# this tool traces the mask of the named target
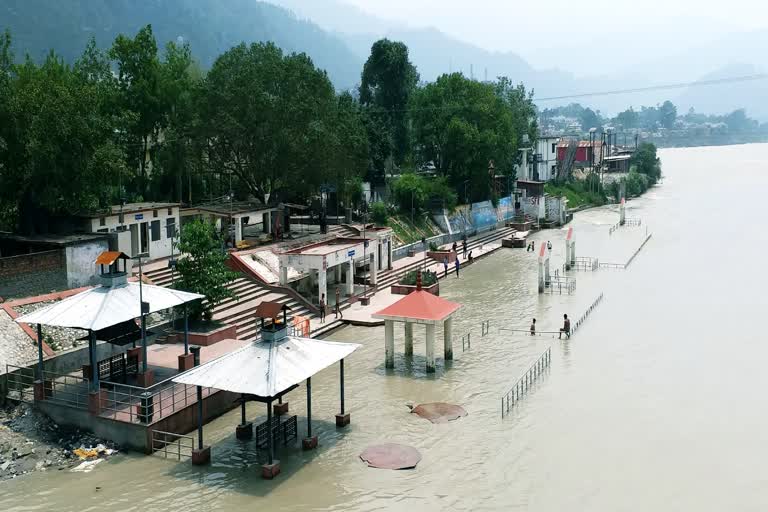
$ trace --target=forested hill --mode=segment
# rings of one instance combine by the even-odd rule
[[[93,35],[101,48],[109,48],[118,34],[134,35],[141,27],[151,23],[159,44],[180,38],[190,43],[194,56],[204,68],[209,68],[217,56],[240,42],[272,41],[288,52],[306,52],[317,66],[326,70],[338,89],[350,88],[359,82],[363,59],[349,50],[343,41],[310,22],[298,19],[293,13],[278,6],[253,0],[4,0],[0,4],[0,30],[11,29],[16,57],[20,59],[26,54],[39,61],[52,48],[70,63],[81,54],[89,38]]]

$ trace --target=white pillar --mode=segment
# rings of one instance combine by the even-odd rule
[[[426,369],[427,373],[435,373],[435,358],[434,353],[435,331],[435,324],[426,324]]]
[[[236,217],[235,219],[234,217],[235,227],[235,242],[236,244],[242,241],[243,239],[242,218],[238,217]]]
[[[539,293],[543,293],[545,288],[544,276],[543,263],[543,259],[539,257],[538,268],[538,291]]]
[[[566,270],[570,270],[571,266],[571,259],[570,255],[571,249],[571,243],[567,238],[565,242],[566,247],[565,260],[565,268]]]
[[[547,256],[544,261],[544,273],[545,285],[549,286],[551,284],[550,263],[550,258]]]
[[[373,262],[371,266],[371,285],[375,287],[377,284],[378,262],[378,250],[374,250],[372,255],[373,259]]]
[[[445,320],[444,325],[444,359],[447,361],[453,359],[452,340],[452,318],[450,317]]]
[[[350,296],[354,295],[354,260],[351,259],[348,264],[347,269],[347,294]]]
[[[413,356],[413,323],[406,321],[404,325],[405,341],[405,356]]]
[[[279,279],[280,285],[286,285],[288,282],[288,268],[284,266],[280,266],[280,274]]]
[[[325,301],[328,305],[327,286],[327,278],[326,271],[322,269],[318,269],[318,293],[319,291],[318,297],[320,298],[325,294]]]
[[[575,266],[576,256],[576,247],[575,240],[571,242],[570,259],[571,266]]]
[[[625,223],[625,202],[624,198],[621,199],[620,208],[620,219],[619,223],[622,227]]]
[[[388,270],[392,270],[393,256],[393,246],[391,238],[389,238],[387,244],[388,259],[387,260],[388,264],[387,266]]]
[[[394,322],[391,320],[385,320],[385,368],[394,368]]]
[[[341,283],[342,279],[342,265],[338,265],[334,267],[334,283],[336,284]]]

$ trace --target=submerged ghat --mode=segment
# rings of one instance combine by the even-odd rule
[[[571,272],[578,285],[574,294],[537,294],[538,253],[503,248],[441,282],[441,297],[464,305],[453,321],[454,340],[469,332],[473,341],[467,351],[454,341],[454,361],[446,363],[438,349],[434,374],[425,370],[423,326],[414,326],[414,358],[403,356],[403,327],[395,329],[394,369],[384,365],[385,327],[346,327],[331,334],[329,340],[362,344],[346,365],[346,406],[352,420],[348,427],[338,430],[333,420],[338,410],[338,371],[332,367],[312,377],[312,412],[319,448],[304,452],[299,445],[278,450],[283,472],[275,481],[262,480],[255,445],[234,438],[241,411],[234,410],[205,425],[206,443],[213,447],[210,466],[131,454],[103,462],[93,473],[43,472],[0,485],[0,509],[9,511],[110,509],[152,511],[232,510],[261,507],[277,510],[565,510],[762,510],[766,501],[764,461],[766,412],[755,397],[768,383],[762,364],[768,352],[759,332],[763,306],[760,296],[768,280],[749,263],[751,254],[761,255],[767,242],[760,232],[768,174],[761,159],[768,145],[663,150],[664,183],[628,204],[628,216],[642,219],[642,226],[627,226],[608,234],[618,218],[618,205],[579,212],[570,225],[578,238],[578,255],[606,262],[626,262],[645,243],[630,267]],[[368,446],[394,442],[416,448],[422,457],[416,469],[397,471],[370,468],[358,457]],[[517,404],[502,418],[498,401],[548,348],[552,360]],[[408,404],[457,403],[468,414],[453,421],[432,424],[411,413]],[[578,320],[602,293],[603,299],[569,340],[502,330],[526,330],[535,317],[538,332],[558,332],[564,314]],[[564,264],[567,228],[534,234],[537,245],[552,241],[552,270]],[[302,391],[290,394],[291,411],[302,421],[306,405]],[[248,403],[247,414],[255,422],[265,421],[262,404]]]

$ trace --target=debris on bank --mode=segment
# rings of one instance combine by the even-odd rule
[[[90,433],[66,427],[61,427],[47,417],[25,403],[14,407],[0,409],[0,481],[16,478],[35,471],[67,470],[88,472],[94,468],[96,464],[117,453],[117,449],[113,444],[102,441]]]

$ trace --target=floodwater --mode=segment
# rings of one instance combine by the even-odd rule
[[[609,237],[608,228],[619,219],[615,206],[581,212],[573,222],[578,255],[598,257],[604,262],[625,262],[642,242],[647,228],[654,236],[626,271],[578,272],[574,296],[536,295],[536,258],[523,250],[502,250],[441,283],[442,296],[465,304],[454,324],[454,335],[472,332],[472,349],[463,353],[460,341],[454,342],[455,360],[447,370],[440,358],[435,376],[425,375],[423,329],[415,328],[415,361],[403,360],[402,329],[396,330],[397,369],[384,371],[383,329],[345,328],[330,338],[364,344],[347,362],[347,406],[352,418],[352,426],[338,432],[332,422],[338,410],[337,368],[331,368],[313,379],[313,415],[321,447],[305,454],[297,448],[278,451],[284,471],[274,482],[262,481],[253,446],[234,441],[237,409],[211,423],[204,434],[213,447],[213,465],[205,467],[131,454],[104,462],[91,473],[47,472],[0,484],[0,511],[58,510],[182,511],[247,510],[434,510],[763,511],[768,509],[768,414],[763,393],[768,387],[768,347],[762,327],[768,281],[759,264],[768,249],[764,228],[764,198],[768,185],[767,145],[662,150],[665,182],[628,206],[628,217],[642,219],[642,227],[624,227]],[[369,470],[357,457],[369,444],[387,441],[409,444],[420,450],[424,458],[414,471]],[[508,417],[501,419],[500,398],[530,363],[551,344],[553,365]],[[526,328],[535,315],[540,331],[558,329],[563,312],[577,319],[601,291],[606,297],[570,341],[510,334],[498,327]],[[470,415],[453,423],[434,425],[408,413],[406,402],[445,401],[462,405]],[[553,242],[553,268],[563,263],[565,230],[538,232],[536,240]],[[304,387],[290,394],[291,410],[304,420]],[[265,414],[264,405],[250,404],[248,415],[259,422]],[[481,321],[491,319],[490,335],[481,338]]]

